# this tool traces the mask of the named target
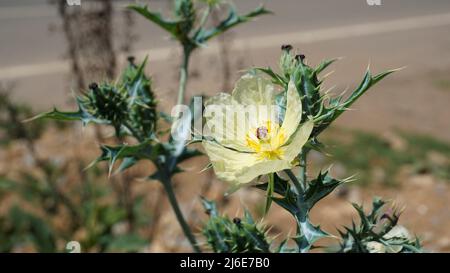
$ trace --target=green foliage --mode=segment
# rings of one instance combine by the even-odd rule
[[[243,219],[238,218],[230,219],[226,216],[220,216],[216,208],[216,204],[203,198],[202,202],[206,212],[209,216],[209,218],[203,229],[202,233],[207,238],[207,243],[215,253],[266,253],[270,252],[270,239],[267,235],[267,229],[255,223],[250,213],[246,210]]]
[[[112,173],[114,166],[117,161],[122,160],[117,172],[125,171],[124,170],[132,166],[140,160],[144,159],[151,160],[155,160],[160,153],[162,148],[162,146],[158,144],[155,144],[150,140],[144,142],[134,145],[125,144],[114,146],[106,145],[102,145],[101,148],[102,154],[89,165],[92,166],[101,161],[107,161],[109,166],[109,176]]]
[[[128,7],[133,10],[134,10],[169,33],[184,46],[185,51],[191,51],[200,46],[202,46],[209,40],[240,24],[244,23],[260,15],[271,13],[263,7],[260,7],[244,15],[238,15],[231,3],[229,6],[229,12],[227,17],[216,25],[210,28],[204,27],[210,13],[210,7],[214,6],[214,4],[208,3],[208,7],[203,15],[204,16],[198,16],[198,8],[195,8],[192,0],[174,0],[174,19],[166,18],[160,14],[151,10],[146,6],[132,5]]]
[[[398,221],[401,213],[395,208],[385,211],[384,208],[386,202],[378,198],[373,198],[372,211],[368,214],[365,213],[363,207],[356,204],[352,204],[358,213],[360,219],[359,224],[352,222],[352,227],[344,227],[344,231],[339,231],[341,241],[338,252],[353,253],[351,252],[364,253],[370,252],[375,253],[383,253],[387,252],[394,253],[413,253],[422,252],[420,243],[417,238],[413,238],[403,226],[398,225]]]
[[[179,223],[195,252],[201,251],[178,205],[171,180],[172,176],[182,171],[179,164],[202,153],[187,147],[186,143],[191,136],[193,119],[190,114],[173,118],[164,113],[156,114],[157,103],[153,93],[150,78],[144,75],[145,61],[137,67],[131,57],[128,66],[116,83],[91,84],[88,91],[77,98],[78,111],[68,112],[54,110],[37,116],[33,119],[49,118],[57,120],[80,121],[85,125],[89,123],[106,124],[114,127],[119,145],[101,145],[101,154],[90,166],[102,161],[108,161],[110,175],[116,163],[120,162],[117,172],[124,171],[142,160],[151,161],[157,169],[148,179],[161,181]],[[266,212],[272,201],[287,211],[295,218],[297,231],[292,239],[297,245],[294,249],[288,248],[286,239],[275,252],[308,252],[318,240],[331,235],[309,221],[310,212],[317,203],[332,192],[336,187],[350,180],[340,180],[332,178],[327,171],[319,173],[315,179],[309,180],[306,174],[308,152],[312,149],[321,150],[323,146],[316,137],[321,133],[371,87],[396,70],[391,70],[372,76],[368,70],[360,84],[347,98],[340,96],[332,98],[321,90],[322,82],[319,75],[337,59],[325,60],[314,68],[305,63],[305,55],[291,55],[292,46],[284,46],[280,62],[280,75],[269,68],[257,68],[270,76],[275,84],[280,85],[284,90],[277,96],[276,101],[281,112],[285,110],[287,85],[292,79],[301,97],[304,115],[302,121],[314,119],[314,128],[307,146],[297,155],[300,171],[298,177],[290,170],[284,170],[290,180],[285,180],[278,174],[270,174],[269,183],[256,185],[267,192]],[[30,175],[25,179],[32,181],[30,189],[39,193],[38,198],[31,196],[29,202],[51,202],[44,207],[47,211],[47,216],[58,213],[59,207],[65,207],[71,214],[73,221],[69,235],[81,228],[85,229],[87,235],[82,240],[83,247],[89,249],[97,248],[101,251],[138,251],[147,244],[134,228],[119,236],[113,232],[114,226],[127,220],[127,210],[118,204],[101,204],[97,201],[104,193],[95,191],[91,186],[85,186],[88,193],[79,204],[65,195],[55,182],[54,168],[42,166],[46,174],[44,183]],[[188,64],[191,53],[215,37],[234,27],[261,15],[270,13],[262,6],[244,15],[239,15],[230,4],[227,17],[213,26],[208,22],[211,9],[220,4],[217,0],[206,0],[203,14],[193,0],[174,0],[173,17],[169,19],[145,6],[132,5],[128,7],[163,29],[179,42],[183,49],[183,56],[180,71],[178,102],[183,104],[188,75]],[[421,248],[417,240],[411,240],[397,224],[398,213],[379,214],[385,202],[375,199],[373,211],[366,216],[362,208],[355,205],[361,219],[361,223],[341,231],[342,242],[339,252],[371,252],[382,249],[387,252],[416,252]],[[203,205],[210,217],[202,232],[213,252],[271,252],[271,240],[267,235],[269,229],[255,223],[247,210],[243,219],[219,216],[215,203],[203,198]],[[55,251],[54,239],[46,240],[52,233],[51,228],[24,226],[35,234],[34,241],[37,248],[47,251]],[[165,132],[158,132],[157,123],[159,116],[172,125],[172,135],[164,139]],[[24,190],[5,179],[0,181],[0,189]],[[141,203],[136,200],[131,209],[138,212]],[[40,225],[39,221],[27,215],[29,222]],[[128,136],[134,138],[134,144],[124,143]]]
[[[323,80],[319,80],[319,74],[338,59],[325,60],[314,68],[306,64],[304,55],[298,55],[294,56],[291,52],[292,47],[289,44],[282,47],[283,52],[280,61],[280,66],[281,74],[278,74],[270,68],[256,68],[271,77],[273,82],[281,86],[286,90],[288,83],[292,78],[302,99],[304,115],[302,121],[310,117],[314,118],[315,124],[311,138],[313,140],[356,101],[360,97],[368,90],[377,83],[384,78],[397,70],[389,70],[373,76],[369,70],[367,70],[363,79],[357,88],[345,99],[343,95],[332,98],[321,90]],[[283,92],[278,95],[277,101],[281,109],[285,109],[285,96],[286,92]]]
[[[106,249],[109,252],[137,252],[141,250],[146,246],[148,245],[148,241],[144,238],[137,234],[123,234],[125,235],[115,236],[111,238],[104,238],[108,245]]]
[[[56,239],[54,236],[54,232],[47,222],[38,217],[24,211],[17,206],[13,206],[9,211],[8,215],[5,217],[0,217],[0,252],[10,252],[17,246],[17,242],[27,243],[28,242],[34,244],[37,251],[47,253],[52,252],[56,252]]]
[[[200,29],[197,33],[195,38],[200,44],[204,43],[214,37],[219,35],[228,30],[240,24],[247,22],[256,17],[261,15],[268,14],[272,13],[266,9],[262,6],[261,6],[254,10],[244,15],[238,15],[235,9],[231,5],[228,16],[215,27],[210,29]]]
[[[139,139],[147,139],[152,138],[156,129],[157,116],[156,111],[156,100],[151,88],[151,80],[145,76],[144,71],[146,59],[138,68],[130,58],[129,66],[124,71],[120,81],[114,84],[104,83],[99,85],[95,83],[91,84],[87,93],[77,97],[78,111],[72,112],[63,112],[56,109],[52,111],[41,114],[31,119],[32,120],[46,118],[68,121],[82,121],[83,125],[91,123],[112,125],[115,129],[118,137],[125,135],[131,135]]]
[[[186,115],[168,122],[174,122],[175,133],[165,142],[159,141],[156,125],[158,116],[156,110],[157,105],[151,87],[151,82],[144,74],[145,61],[138,67],[134,65],[134,59],[129,57],[129,65],[122,74],[120,81],[114,85],[106,83],[101,85],[91,84],[88,93],[77,98],[78,112],[63,112],[55,110],[39,115],[32,119],[38,119],[47,118],[72,121],[77,120],[82,121],[84,125],[91,123],[112,125],[115,129],[117,139],[123,142],[125,136],[134,137],[139,143],[135,144],[101,145],[101,155],[88,166],[91,167],[102,161],[107,161],[109,165],[108,174],[112,174],[115,164],[120,161],[120,164],[116,172],[121,172],[133,166],[141,160],[147,160],[153,162],[157,170],[148,178],[160,181],[168,193],[172,206],[177,206],[171,183],[171,177],[182,171],[178,165],[184,161],[201,154],[199,151],[186,147],[186,143],[191,134],[192,115]],[[117,241],[111,237],[111,225],[104,222],[108,219],[103,219],[104,213],[97,214],[96,209],[109,209],[110,207],[103,208],[93,208],[95,213],[106,225],[99,225],[91,230],[89,238],[84,242],[84,246],[93,247],[95,243],[104,242],[99,244],[101,251],[105,251],[109,249],[115,249],[123,245],[124,239]],[[126,247],[126,251],[141,244],[139,240],[132,239],[132,246]],[[195,250],[199,250],[192,235],[187,235]],[[111,241],[115,243],[114,247],[110,247],[104,244]],[[177,217],[182,217],[178,207],[175,207]],[[181,219],[184,231],[188,229],[187,224]],[[126,238],[135,238],[136,234],[128,233]],[[74,214],[78,214],[74,208]]]
[[[2,87],[0,91],[0,145],[7,144],[12,140],[20,139],[23,140],[32,140],[38,138],[41,134],[45,128],[47,124],[42,121],[31,124],[25,126],[22,121],[27,117],[33,114],[31,108],[26,105],[13,102],[10,97],[8,93]]]
[[[0,198],[4,193],[17,194],[18,200],[17,205],[10,207],[6,215],[0,218],[0,252],[7,252],[22,246],[28,249],[41,252],[62,252],[65,243],[76,238],[80,242],[82,251],[88,251],[95,250],[100,252],[111,251],[135,252],[141,250],[144,246],[144,242],[149,243],[142,236],[127,228],[119,234],[115,234],[114,227],[119,224],[128,222],[126,212],[119,200],[104,202],[104,199],[112,194],[110,188],[99,181],[97,176],[104,177],[104,173],[99,172],[94,176],[94,170],[85,173],[83,183],[61,190],[56,184],[58,180],[63,178],[67,168],[48,168],[46,176],[34,175],[25,172],[20,175],[19,179],[15,181],[0,177]],[[148,219],[148,215],[144,212],[140,201],[141,197],[137,196],[136,201],[133,205],[136,215]],[[69,219],[63,227],[54,223],[55,218],[65,218]],[[22,209],[24,205],[36,208],[32,211]],[[147,223],[138,218],[137,227]],[[76,235],[80,233],[86,234],[80,238]],[[80,201],[71,196],[81,197]]]
[[[276,174],[274,178],[275,183],[274,188],[275,193],[279,194],[282,197],[273,197],[274,202],[292,214],[296,221],[297,222],[298,234],[293,238],[297,244],[297,252],[307,252],[314,244],[319,239],[330,236],[329,234],[321,230],[319,226],[314,226],[310,221],[309,214],[314,205],[320,200],[325,197],[335,189],[336,187],[345,182],[334,179],[329,176],[327,172],[319,173],[317,178],[308,183],[308,187],[305,189],[301,187],[292,187],[289,182],[283,179]],[[268,183],[257,185],[257,188],[266,190]]]

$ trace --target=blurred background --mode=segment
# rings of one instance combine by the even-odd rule
[[[60,109],[74,109],[74,94],[86,89],[90,82],[115,81],[130,54],[139,62],[149,55],[148,74],[152,76],[154,89],[162,109],[168,111],[175,104],[178,82],[179,48],[162,31],[125,7],[131,3],[148,3],[150,7],[167,14],[173,1],[165,0],[143,1],[81,0],[81,6],[70,6],[59,0],[1,0],[0,8],[0,252],[66,251],[67,241],[78,241],[85,252],[119,251],[160,252],[190,251],[159,184],[142,179],[152,173],[153,166],[144,164],[108,179],[106,164],[84,169],[100,154],[99,143],[114,143],[110,129],[44,121],[23,123],[25,119],[56,106]],[[356,174],[356,181],[339,189],[313,210],[312,220],[336,235],[336,228],[349,223],[355,215],[350,202],[364,203],[368,207],[372,196],[383,196],[406,208],[400,222],[422,239],[426,250],[440,252],[450,250],[450,0],[381,0],[381,5],[370,5],[364,0],[234,0],[239,12],[247,12],[262,3],[275,13],[239,27],[212,42],[192,57],[188,94],[212,95],[220,91],[229,92],[244,69],[254,66],[277,66],[281,44],[292,44],[297,51],[306,55],[308,63],[315,65],[324,58],[345,57],[334,65],[325,85],[337,94],[357,86],[368,66],[374,72],[401,67],[406,67],[375,86],[341,117],[322,139],[327,146],[327,155],[313,154],[310,158],[313,167],[309,174],[314,177],[318,169],[331,167],[335,176],[343,178]],[[249,187],[224,198],[227,186],[215,178],[212,172],[199,173],[209,161],[203,158],[189,161],[185,168],[191,171],[174,177],[177,194],[184,213],[197,234],[206,218],[199,202],[200,195],[217,200],[222,211],[232,217],[241,215],[245,206],[261,219],[263,213],[264,195]],[[290,216],[274,205],[264,222],[273,225],[272,234],[294,232]],[[213,18],[219,20],[227,13],[217,10]]]

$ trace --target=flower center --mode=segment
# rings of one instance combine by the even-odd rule
[[[284,144],[286,140],[285,136],[284,131],[277,123],[273,123],[268,120],[264,126],[260,126],[255,129],[249,131],[246,136],[246,140],[247,144],[257,155],[261,160],[271,160],[280,159],[283,153],[282,149],[279,148]]]
[[[268,129],[266,128],[268,127],[262,126],[258,128],[257,127],[256,134],[257,138],[260,140],[264,139],[266,138],[268,134]]]

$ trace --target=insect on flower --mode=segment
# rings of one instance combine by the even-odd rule
[[[236,84],[232,94],[221,93],[206,101],[205,115],[207,132],[203,145],[209,157],[215,172],[219,179],[238,185],[250,182],[257,177],[262,175],[276,172],[291,168],[296,165],[296,158],[309,137],[313,128],[313,123],[310,119],[299,126],[302,114],[302,106],[301,99],[293,81],[291,79],[286,92],[286,108],[284,117],[278,118],[278,108],[275,102],[275,98],[277,86],[261,73],[251,71],[243,76]]]

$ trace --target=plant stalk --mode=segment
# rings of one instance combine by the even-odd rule
[[[180,72],[179,87],[177,105],[182,105],[185,101],[185,94],[188,77],[188,71],[189,61],[191,53],[192,52],[190,48],[185,46],[183,52],[183,58],[182,63],[180,67]]]
[[[307,180],[307,155],[309,151],[304,148],[302,148],[302,150],[299,156],[300,158],[300,167],[299,174],[300,180],[303,185],[304,188],[306,189],[308,185]]]
[[[190,243],[195,253],[200,253],[201,251],[197,243],[195,238],[192,233],[190,228],[185,220],[180,208],[174,192],[170,178],[166,178],[161,181],[167,194],[170,204],[182,229],[185,236],[186,236]]]
[[[302,194],[304,191],[303,185],[300,183],[298,179],[290,169],[286,169],[285,172],[291,180],[293,183],[296,189],[298,195]]]

